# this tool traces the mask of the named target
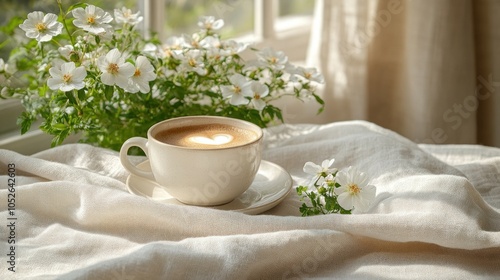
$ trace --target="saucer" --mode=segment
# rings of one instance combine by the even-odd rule
[[[259,214],[272,208],[281,202],[291,190],[293,181],[289,173],[280,166],[270,162],[262,160],[257,174],[249,189],[237,198],[226,204],[215,206],[198,206],[200,207],[239,212],[249,214]],[[129,193],[145,197],[155,201],[169,204],[182,205],[186,205],[172,197],[169,193],[155,182],[132,174],[130,174],[127,179],[126,183]],[[136,166],[141,169],[150,171],[149,159]]]

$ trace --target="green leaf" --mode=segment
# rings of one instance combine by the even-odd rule
[[[24,134],[31,129],[31,125],[35,119],[32,116],[32,115],[25,111],[26,112],[22,112],[21,116],[18,118],[17,123],[17,124],[21,126],[21,134]]]
[[[69,134],[69,130],[63,130],[58,133],[60,134],[56,134],[52,140],[51,143],[51,147],[54,147],[60,145],[66,139]]]
[[[337,203],[336,198],[330,196],[326,196],[325,199],[325,208],[327,211],[331,211],[333,210],[336,203]]]
[[[67,97],[71,104],[77,104],[77,102],[73,94],[73,92],[69,91],[67,92],[65,92],[65,96]]]
[[[111,100],[113,96],[114,91],[114,87],[112,86],[105,85],[105,91],[104,89],[105,96],[107,100]]]
[[[24,22],[25,18],[19,16],[15,16],[14,18],[13,16],[7,24],[0,27],[0,31],[8,35],[13,35],[18,26]]]
[[[78,92],[78,99],[81,100],[85,100],[85,91],[84,89],[80,89]]]
[[[298,195],[302,195],[302,194],[307,192],[308,188],[305,186],[298,186],[296,189]]]
[[[318,95],[313,93],[314,94],[312,94],[316,101],[317,102],[322,106],[318,109],[317,115],[318,114],[319,114],[324,111],[325,104],[324,100],[319,96]]]
[[[52,124],[52,128],[56,130],[63,131],[67,129],[67,125],[62,123],[54,123],[56,124]]]

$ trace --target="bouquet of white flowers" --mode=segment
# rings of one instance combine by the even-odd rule
[[[376,186],[369,184],[369,179],[365,173],[352,166],[339,171],[337,168],[331,168],[336,159],[326,159],[319,165],[312,162],[306,162],[302,171],[314,176],[309,184],[305,185],[299,185],[296,189],[296,191],[302,201],[306,200],[311,203],[309,205],[304,202],[299,209],[302,216],[307,216],[336,213],[344,214],[359,213],[366,212],[374,201],[376,194]]]
[[[148,40],[135,27],[143,19],[139,14],[125,8],[114,10],[114,16],[98,7],[81,3],[64,10],[59,0],[60,15],[37,11],[30,13],[19,25],[11,24],[12,28],[21,28],[30,40],[21,43],[12,51],[7,63],[0,59],[0,74],[1,98],[19,98],[26,109],[19,118],[22,133],[26,132],[35,120],[42,118],[41,130],[54,136],[53,145],[59,144],[71,133],[82,132],[82,141],[118,150],[124,141],[133,136],[145,136],[150,125],[165,119],[189,115],[217,115],[244,119],[264,127],[276,121],[283,121],[281,109],[275,106],[271,102],[289,94],[301,100],[312,99],[319,103],[323,109],[323,101],[315,92],[315,83],[323,83],[323,77],[313,68],[298,67],[291,64],[283,52],[268,49],[258,50],[244,43],[231,40],[222,40],[217,32],[224,25],[223,20],[204,16],[198,23],[200,30],[194,34],[172,37],[162,43],[153,36]],[[244,51],[255,52],[255,59],[246,61],[241,57]]]

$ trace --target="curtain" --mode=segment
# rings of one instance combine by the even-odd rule
[[[358,119],[367,120],[394,131],[418,143],[452,144],[479,144],[500,147],[500,29],[494,27],[500,25],[500,1],[489,0],[317,0],[309,50],[306,64],[318,67],[325,77],[325,83],[318,89],[326,104],[325,111],[317,116],[306,116],[312,122],[327,122]]]

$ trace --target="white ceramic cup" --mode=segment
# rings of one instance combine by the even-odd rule
[[[120,159],[123,166],[131,173],[142,178],[155,181],[171,195],[181,202],[186,204],[203,206],[218,205],[228,203],[242,194],[250,187],[260,166],[263,132],[261,128],[256,125],[246,121],[231,118],[211,116],[192,116],[169,119],[155,124],[148,130],[147,139],[142,137],[133,137],[124,142],[120,151]],[[200,149],[167,144],[155,138],[159,132],[174,128],[206,124],[225,124],[253,131],[257,135],[256,139],[238,146],[221,148]],[[152,172],[141,170],[131,163],[127,154],[129,149],[134,146],[141,148],[148,157]]]

